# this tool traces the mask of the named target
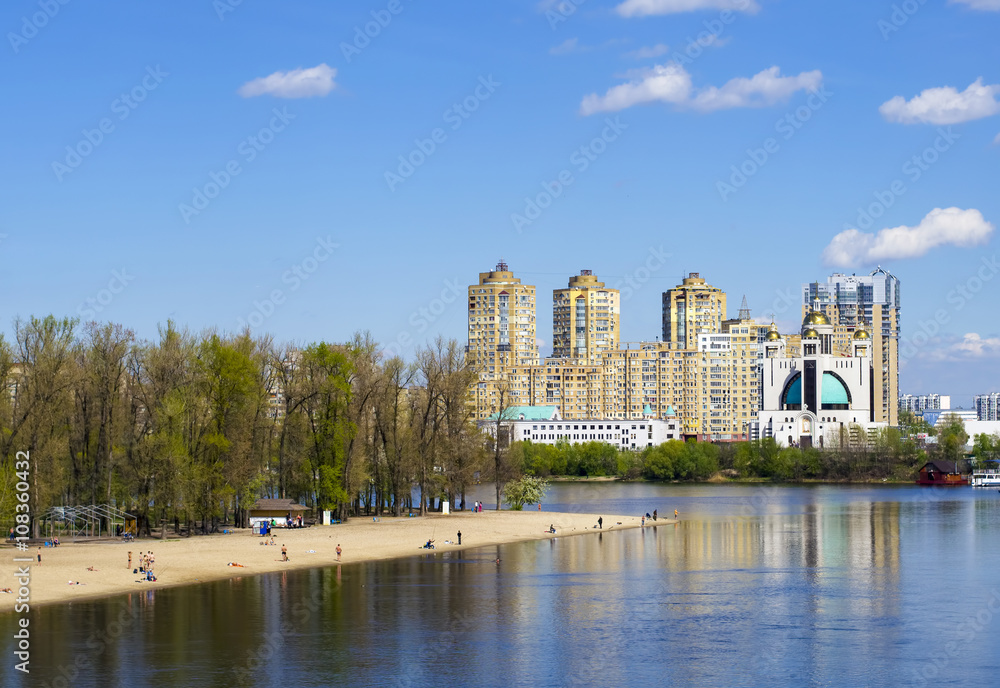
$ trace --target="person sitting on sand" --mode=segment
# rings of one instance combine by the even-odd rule
[[[550,524],[549,533],[552,534],[556,533],[556,531],[554,525],[555,524]]]
[[[235,562],[229,562],[226,566],[233,567],[238,567],[245,568],[246,566],[242,564]]]
[[[433,549],[435,548],[433,542],[434,544],[435,540],[429,539],[423,548],[428,549]]]
[[[89,571],[100,571],[94,567],[94,566],[91,566],[87,567],[88,572]]]
[[[0,589],[0,593],[7,594],[13,594],[13,590],[10,588],[2,588],[4,589]]]

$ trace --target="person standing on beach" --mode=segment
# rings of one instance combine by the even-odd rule
[[[39,547],[37,551],[37,561],[40,566],[41,560],[41,547]]]
[[[130,550],[128,553],[128,565],[127,567],[130,571],[132,568],[132,553]]]
[[[287,549],[285,545],[283,544],[281,549],[282,557],[282,561],[288,561],[287,553]]]
[[[654,509],[652,517],[654,521],[657,520],[657,510]]]
[[[458,544],[461,545],[462,534],[461,531],[458,531],[457,536],[458,540]]]
[[[336,546],[337,561],[341,561],[342,553],[342,549],[340,544],[338,543],[337,548]]]
[[[676,520],[678,517],[678,511],[676,508],[674,511],[674,516]]]
[[[598,525],[600,529],[603,529],[603,519],[604,518],[600,517],[598,519]]]

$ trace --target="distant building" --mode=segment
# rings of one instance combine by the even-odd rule
[[[920,414],[927,410],[947,410],[951,408],[951,397],[948,395],[928,394],[924,395],[916,395],[904,394],[899,397],[898,405],[899,411],[909,411],[915,414]]]
[[[689,273],[688,277],[682,279],[682,284],[668,290],[662,294],[662,341],[673,345],[676,349],[697,349],[698,335],[722,332],[722,322],[726,316],[726,293],[719,288],[708,285],[699,273]]]
[[[872,407],[873,389],[872,341],[869,332],[857,327],[852,337],[852,351],[849,357],[833,351],[834,326],[823,312],[811,311],[804,317],[801,333],[801,353],[795,356],[788,355],[784,339],[773,325],[765,336],[762,370],[762,409],[758,412],[760,437],[773,437],[780,446],[823,447],[843,446],[864,440],[871,432],[886,426],[885,422],[877,421]]]
[[[996,421],[1000,420],[1000,393],[993,393],[989,394],[976,395],[974,399],[975,408],[977,415],[977,419],[981,421]]]
[[[553,291],[553,357],[580,359],[593,362],[599,360],[601,353],[618,347],[619,337],[620,295],[617,289],[608,288],[589,270],[582,270],[579,276],[570,276],[568,288]]]
[[[646,407],[644,418],[631,420],[613,419],[583,419],[563,420],[554,406],[523,406],[509,408],[505,414],[511,420],[502,422],[513,441],[529,441],[533,443],[554,445],[560,442],[575,444],[594,441],[605,442],[621,450],[637,450],[661,444],[669,440],[681,439],[680,424],[675,414],[662,419],[652,418],[652,408]],[[492,434],[496,427],[496,413],[480,423],[481,428]]]
[[[536,305],[535,286],[522,284],[501,259],[493,271],[480,273],[478,283],[468,287],[468,343],[466,349],[466,361],[478,371],[479,378],[474,390],[477,418],[483,418],[501,405],[500,396],[509,392],[500,388],[510,385],[509,375],[513,367],[537,365],[539,357],[536,335]],[[512,397],[516,397],[522,390],[513,390]],[[508,396],[502,405],[506,405],[513,399]]]
[[[925,421],[932,426],[936,426],[944,424],[949,417],[956,417],[966,424],[978,420],[976,411],[968,409],[957,408],[955,409],[926,409],[920,414]]]
[[[898,278],[879,267],[868,275],[849,275],[834,273],[824,282],[815,282],[803,285],[803,316],[814,310],[822,312],[829,318],[835,329],[832,342],[834,352],[849,356],[854,329],[861,327],[870,333],[872,343],[875,402],[874,408],[875,420],[897,426],[899,393],[898,378],[898,358],[900,331],[900,283]]]

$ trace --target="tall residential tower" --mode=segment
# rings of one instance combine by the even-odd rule
[[[568,288],[553,291],[553,357],[581,359],[595,361],[600,358],[601,353],[618,347],[619,338],[620,295],[618,290],[606,288],[590,270],[582,270],[579,276],[570,276]]]
[[[898,351],[900,328],[900,282],[894,275],[879,267],[868,275],[849,275],[834,273],[824,282],[815,282],[803,285],[802,315],[806,316],[815,309],[827,316],[835,327],[832,349],[841,355],[850,355],[853,333],[858,329],[866,329],[871,333],[874,382],[872,388],[875,396],[873,421],[898,425]]]
[[[535,285],[522,285],[501,259],[494,271],[479,273],[479,283],[468,287],[468,337],[467,360],[482,373],[493,374],[502,366],[538,364],[539,354],[536,339],[536,316]]]
[[[688,277],[683,279],[681,284],[662,293],[662,341],[673,345],[677,348],[694,350],[698,348],[698,335],[721,332],[723,321],[726,317],[726,294],[720,289],[707,284],[699,273],[689,273]]]

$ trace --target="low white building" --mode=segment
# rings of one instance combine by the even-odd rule
[[[874,398],[871,336],[862,326],[854,332],[851,357],[832,353],[833,327],[826,315],[818,311],[813,311],[805,316],[802,327],[801,353],[795,358],[786,354],[785,341],[773,325],[765,337],[762,367],[762,408],[759,412],[759,437],[773,437],[780,446],[823,447],[837,446],[862,438],[854,436],[860,433],[869,435],[887,424],[874,422]]]
[[[562,420],[556,406],[521,406],[508,408],[501,426],[506,428],[512,441],[529,441],[540,444],[555,444],[562,441],[572,444],[601,440],[622,450],[636,450],[661,444],[672,439],[681,440],[681,423],[669,407],[663,420],[654,418],[652,409],[647,405],[644,410],[644,418],[630,420],[614,419]],[[491,434],[495,431],[497,418],[495,413],[491,418],[481,422],[480,426]]]

